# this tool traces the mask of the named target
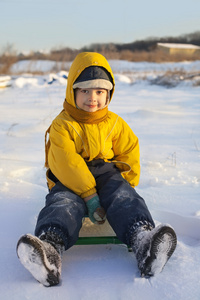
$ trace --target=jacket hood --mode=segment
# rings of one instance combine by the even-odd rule
[[[97,66],[105,68],[110,74],[113,82],[113,88],[110,92],[110,102],[111,100],[115,86],[115,82],[113,73],[109,64],[104,56],[98,53],[92,52],[83,52],[79,54],[78,54],[74,60],[70,68],[69,73],[66,92],[66,101],[71,105],[76,108],[75,102],[73,85],[76,80],[83,71],[85,69],[91,66]]]

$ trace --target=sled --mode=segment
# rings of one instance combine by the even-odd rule
[[[90,220],[88,216],[86,216],[83,221],[83,225],[81,229],[79,234],[79,238],[76,243],[76,245],[89,245],[110,244],[119,244],[124,245],[124,243],[118,239],[115,233],[109,224],[107,220],[106,220],[104,224],[100,225],[93,224]],[[133,250],[128,246],[127,245],[129,252]]]

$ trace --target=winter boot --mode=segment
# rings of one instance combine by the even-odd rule
[[[138,264],[138,267],[141,273],[141,276],[147,278],[155,275],[161,272],[170,257],[173,253],[176,247],[177,243],[177,239],[176,235],[174,231],[170,226],[161,224],[157,227],[153,229],[149,228],[149,229],[145,226],[141,226],[137,228],[133,234],[132,239],[132,248],[134,253],[135,253]]]
[[[17,254],[21,262],[24,266],[32,274],[34,278],[45,286],[51,286],[59,284],[61,273],[61,257],[53,246],[49,243],[41,240],[37,237],[30,234],[26,234],[19,239],[17,246]]]

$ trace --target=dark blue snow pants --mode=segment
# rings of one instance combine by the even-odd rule
[[[101,205],[105,209],[108,221],[115,232],[117,237],[125,244],[129,244],[132,232],[131,229],[133,225],[140,221],[146,221],[154,227],[155,226],[152,218],[143,198],[136,193],[135,189],[131,187],[127,181],[121,176],[120,172],[113,163],[107,163],[99,159],[88,163],[88,167],[95,178],[97,192],[99,196]],[[39,214],[34,235],[39,236],[43,233],[48,231],[52,231],[58,234],[62,239],[65,245],[65,249],[67,249],[74,245],[77,241],[82,224],[82,220],[87,213],[87,208],[82,198],[81,198],[72,191],[57,181],[56,185],[54,186],[46,197],[46,204]]]

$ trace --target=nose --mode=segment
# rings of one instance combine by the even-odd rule
[[[96,102],[96,96],[95,91],[91,90],[89,94],[88,100],[92,102]]]

